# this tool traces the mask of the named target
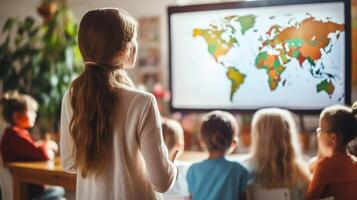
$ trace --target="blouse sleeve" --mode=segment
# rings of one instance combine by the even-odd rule
[[[156,191],[162,193],[167,191],[172,187],[176,180],[178,171],[172,162],[169,161],[168,156],[168,151],[165,145],[163,140],[160,116],[155,98],[150,94],[150,100],[141,117],[138,127],[138,132],[140,147],[141,154],[142,154],[147,168],[148,174],[149,179],[153,186]]]
[[[60,129],[60,147],[61,163],[64,170],[70,173],[76,173],[75,164],[74,166],[73,147],[73,142],[72,137],[71,137],[69,128],[70,120],[72,116],[71,109],[69,101],[69,96],[68,91],[64,96],[62,101]]]

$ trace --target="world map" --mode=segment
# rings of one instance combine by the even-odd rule
[[[336,74],[328,73],[322,61],[318,63],[323,54],[329,54],[334,45],[331,40],[333,34],[337,40],[344,31],[344,24],[335,23],[330,18],[322,19],[318,19],[306,12],[306,17],[299,21],[289,20],[289,26],[283,26],[276,24],[272,24],[265,34],[256,36],[260,44],[256,52],[254,63],[254,67],[259,70],[265,70],[267,78],[266,82],[272,92],[282,87],[286,86],[286,81],[281,78],[287,67],[295,66],[297,65],[289,65],[293,60],[298,61],[299,65],[302,69],[307,70],[312,77],[319,80],[316,86],[316,93],[322,92],[331,97],[335,90],[334,79],[338,78]],[[246,77],[250,75],[242,72],[241,67],[253,67],[251,66],[241,66],[231,65],[224,62],[225,58],[233,48],[248,48],[246,47],[241,47],[239,38],[244,38],[244,35],[250,31],[257,32],[259,27],[255,27],[257,19],[259,20],[256,15],[251,14],[242,16],[236,15],[230,15],[216,21],[212,21],[206,28],[194,28],[191,35],[195,38],[202,37],[207,45],[207,51],[217,64],[225,68],[227,79],[231,82],[230,95],[230,101],[232,101],[235,94],[244,84]],[[271,15],[270,19],[276,18]],[[242,60],[247,58],[238,58]]]

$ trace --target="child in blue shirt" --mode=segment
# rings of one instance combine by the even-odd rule
[[[224,156],[232,151],[236,148],[237,139],[238,125],[234,117],[227,112],[219,111],[214,111],[209,113],[204,117],[200,133],[201,140],[210,153],[208,159],[198,163],[193,164],[189,169],[187,173],[187,178],[189,191],[193,200],[233,200],[237,200],[242,195],[243,195],[250,177],[247,169],[243,167],[240,163],[228,161]]]

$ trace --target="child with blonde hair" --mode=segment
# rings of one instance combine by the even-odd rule
[[[357,138],[357,101],[352,108],[346,106],[338,105],[331,106],[326,108],[321,112],[320,117],[319,127],[317,130],[319,148],[324,150],[318,155],[316,167],[314,167],[312,180],[308,187],[307,199],[319,199],[332,196],[336,199],[353,200],[357,199],[357,192],[356,188],[357,182],[357,163],[356,158],[351,155],[349,155],[354,152],[350,148],[350,154],[348,153],[347,147],[349,143]]]
[[[168,149],[170,155],[171,154],[175,153],[173,152],[178,150],[176,157],[179,159],[184,150],[184,131],[181,125],[178,121],[171,119],[163,119],[162,123],[163,135],[164,141]],[[189,195],[186,177],[187,171],[189,166],[188,162],[177,160],[173,161],[179,172],[176,182],[172,188],[164,194],[164,199],[184,199],[189,197]]]
[[[309,176],[310,176],[308,168],[303,161],[301,151],[299,146],[296,125],[290,112],[286,110],[273,108],[261,109],[255,113],[252,122],[252,138],[251,155],[247,163],[252,174],[252,187],[257,187],[266,189],[281,188],[289,188],[292,199],[303,199],[309,180]]]
[[[237,162],[228,161],[225,156],[230,153],[235,149],[237,143],[238,127],[237,121],[230,113],[222,111],[212,111],[204,117],[201,127],[200,136],[203,143],[209,153],[208,159],[198,163],[192,164],[187,173],[187,179],[190,193],[193,200],[215,200],[219,199],[230,200],[235,200],[240,199],[240,196],[244,196],[245,189],[250,177],[247,169]]]

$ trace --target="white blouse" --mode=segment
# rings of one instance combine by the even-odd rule
[[[73,141],[69,131],[69,124],[73,113],[68,92],[64,95],[62,103],[61,120],[61,135],[60,148],[62,167],[68,172],[77,174],[76,200],[110,200],[127,199],[131,200],[152,199],[162,199],[161,194],[156,192],[162,193],[170,189],[176,181],[178,171],[174,164],[168,160],[168,151],[163,141],[160,115],[158,110],[156,101],[153,95],[134,89],[125,87],[118,90],[120,94],[118,101],[117,122],[115,125],[114,134],[112,159],[108,169],[99,176],[90,176],[83,178],[79,169],[74,165],[73,148]]]

